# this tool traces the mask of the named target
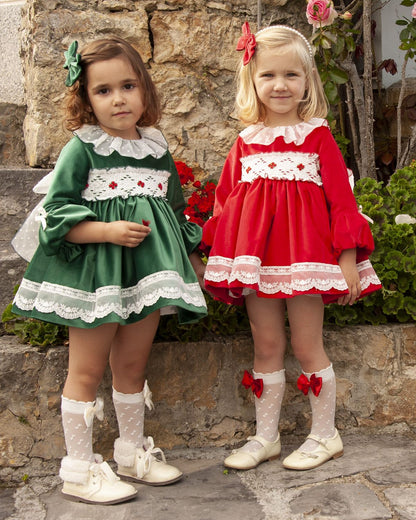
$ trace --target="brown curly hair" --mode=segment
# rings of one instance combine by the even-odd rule
[[[144,104],[144,112],[136,125],[145,127],[154,125],[159,121],[161,114],[159,97],[155,86],[138,52],[126,41],[118,37],[114,37],[96,40],[86,45],[82,50],[80,64],[82,68],[81,75],[67,91],[64,101],[64,123],[66,128],[71,131],[77,130],[85,124],[97,124],[98,122],[91,108],[87,92],[87,72],[89,65],[96,62],[108,60],[121,56],[127,58],[139,80]]]

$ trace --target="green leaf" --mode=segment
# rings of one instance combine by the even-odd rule
[[[397,20],[395,23],[398,25],[402,26],[409,25],[407,24],[409,23],[404,20]]]
[[[337,84],[344,84],[348,82],[349,78],[348,73],[345,71],[341,69],[337,68],[334,68],[329,71],[329,76],[332,81]]]
[[[324,90],[330,104],[335,104],[338,100],[338,91],[336,86],[333,82],[329,81],[327,81],[324,85]]]

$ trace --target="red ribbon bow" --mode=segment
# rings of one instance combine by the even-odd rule
[[[247,389],[251,387],[252,390],[256,397],[260,398],[263,392],[263,379],[254,379],[252,375],[246,370],[245,370],[242,381],[241,382],[243,386]]]
[[[321,390],[322,386],[322,378],[318,377],[314,374],[311,375],[310,379],[307,378],[305,374],[301,374],[297,382],[298,389],[302,391],[306,396],[310,388],[314,395],[318,396]]]
[[[239,38],[236,49],[238,51],[245,51],[243,58],[243,65],[247,65],[251,59],[254,54],[256,45],[255,35],[251,31],[248,22],[245,22],[242,27],[242,36]]]

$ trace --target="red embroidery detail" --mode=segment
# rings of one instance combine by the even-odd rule
[[[305,167],[304,165],[300,163],[300,164],[297,165],[297,167],[300,171],[304,169]]]
[[[269,164],[268,167],[272,169],[273,169],[277,166],[276,163],[273,162]]]
[[[117,187],[117,183],[114,181],[112,181],[109,185],[109,186],[111,189],[115,189]]]
[[[145,186],[144,182],[140,180],[140,181],[137,182],[137,184],[139,187],[143,187]]]
[[[85,188],[86,190],[89,186],[89,183],[86,183]]]
[[[142,219],[142,222],[144,226],[149,226],[150,222],[149,220]]]
[[[159,182],[158,187],[161,191],[163,188],[162,184],[160,183]]]
[[[248,173],[252,170],[251,166],[250,168],[249,166],[246,171]]]

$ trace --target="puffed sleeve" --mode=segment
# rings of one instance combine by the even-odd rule
[[[178,222],[187,253],[189,255],[201,244],[202,229],[198,224],[188,221],[184,214],[184,210],[186,207],[186,202],[184,198],[179,176],[176,169],[173,159],[169,153],[169,170],[171,173],[169,180],[167,194],[167,198]]]
[[[218,222],[218,219],[222,212],[227,199],[232,190],[241,178],[241,161],[240,163],[242,139],[238,138],[232,147],[227,157],[217,186],[215,192],[215,200],[213,212],[213,216],[204,224],[201,248],[207,256],[213,244]]]
[[[47,256],[58,254],[64,257],[68,262],[82,254],[83,245],[69,242],[65,238],[70,229],[83,220],[96,220],[96,214],[83,205],[81,194],[87,183],[90,166],[89,159],[83,144],[78,138],[74,137],[63,149],[54,168],[54,176],[43,205],[45,217],[45,225],[40,226],[39,235],[39,242]]]
[[[374,249],[374,242],[368,222],[359,211],[348,177],[348,172],[342,155],[329,129],[321,128],[322,137],[319,148],[321,176],[330,216],[331,234],[332,243],[337,259],[343,250],[357,248],[357,261],[369,256]]]

